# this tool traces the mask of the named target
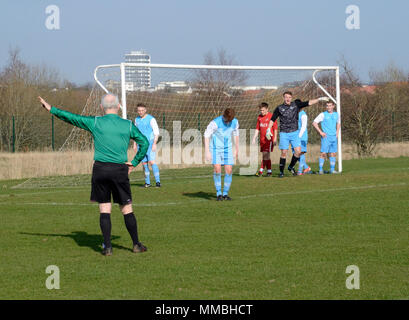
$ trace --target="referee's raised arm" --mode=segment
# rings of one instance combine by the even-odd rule
[[[52,114],[56,116],[58,118],[77,127],[81,128],[85,130],[90,131],[91,131],[91,133],[95,123],[95,117],[91,116],[84,116],[76,114],[63,110],[60,109],[50,105],[44,99],[40,97],[38,97],[44,108]]]
[[[91,132],[94,142],[94,162],[92,172],[91,200],[99,203],[100,223],[103,239],[103,247],[102,254],[108,256],[112,255],[111,232],[111,202],[118,203],[124,218],[126,227],[132,239],[134,253],[144,252],[148,250],[139,240],[136,220],[132,207],[132,196],[128,173],[146,156],[149,144],[148,140],[130,120],[122,119],[118,114],[120,107],[118,97],[112,94],[105,94],[101,100],[101,107],[104,112],[104,116],[83,116],[53,107],[42,98],[38,97],[40,102],[46,110],[50,112],[60,119],[73,125]],[[132,162],[128,162],[128,149],[131,138],[139,145],[138,151]]]

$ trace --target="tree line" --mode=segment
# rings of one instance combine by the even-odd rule
[[[18,48],[9,51],[9,60],[0,72],[0,151],[26,151],[49,150],[53,144],[57,151],[70,134],[72,127],[61,121],[54,121],[49,114],[44,113],[37,101],[37,96],[42,95],[54,104],[59,105],[72,112],[81,113],[91,93],[91,85],[78,86],[62,78],[56,70],[47,66],[30,65],[21,60]],[[344,142],[354,144],[358,155],[364,157],[372,155],[378,142],[409,141],[409,75],[392,63],[381,70],[373,70],[369,73],[370,84],[365,86],[356,73],[343,57],[339,63],[341,71],[342,138]],[[238,71],[217,71],[204,70],[196,72],[195,85],[202,89],[199,97],[191,96],[182,97],[169,93],[169,106],[157,105],[153,102],[152,113],[159,118],[158,123],[170,127],[170,121],[190,113],[189,107],[198,100],[196,114],[190,114],[191,123],[183,123],[184,127],[198,128],[203,131],[208,122],[226,106],[234,107],[239,101],[246,111],[245,118],[254,113],[254,119],[241,119],[244,115],[239,116],[241,121],[251,128],[257,114],[257,101],[267,100],[272,107],[281,103],[282,99],[278,90],[277,95],[257,96],[243,97],[236,93],[226,94],[229,87],[245,84],[246,76]],[[204,64],[232,65],[237,64],[233,56],[229,55],[222,49],[215,54],[210,52],[205,55]],[[295,98],[310,98],[315,89],[310,83],[304,90],[301,96]],[[315,107],[308,110],[310,121],[324,109]],[[150,93],[142,93],[134,99],[142,98],[149,102],[155,101]],[[317,134],[311,134],[310,142],[315,143],[320,142]],[[95,107],[100,103],[95,101]]]

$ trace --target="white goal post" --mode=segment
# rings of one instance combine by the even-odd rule
[[[303,91],[310,94],[324,95],[330,98],[336,105],[336,109],[341,120],[340,82],[338,66],[248,66],[226,65],[192,65],[170,64],[128,63],[104,65],[97,66],[94,72],[94,78],[99,87],[106,93],[110,92],[118,95],[121,99],[122,117],[131,119],[128,108],[130,99],[137,99],[137,93],[142,93],[146,96],[155,92],[178,92],[172,86],[183,86],[187,88],[180,95],[185,97],[191,88],[194,81],[202,84],[201,91],[209,93],[220,89],[223,95],[230,96],[239,89],[243,92],[247,88],[256,90],[261,88],[265,92],[274,87],[278,89],[290,89],[295,88],[301,96]],[[338,171],[342,173],[342,141],[340,132],[338,138]],[[137,77],[147,76],[150,85],[139,86],[132,83]],[[254,123],[257,115],[249,112]],[[247,101],[243,106],[243,110],[249,110]],[[168,102],[165,98],[161,98],[165,107]],[[189,117],[193,117],[192,112],[184,111]],[[170,113],[177,114],[177,106]],[[215,105],[219,102],[212,100],[210,104]],[[318,96],[302,97],[302,98],[315,98]],[[219,95],[216,99],[223,100]],[[240,79],[234,82],[230,79]],[[198,113],[199,119],[200,128],[200,113]],[[114,77],[108,75],[115,73]],[[134,109],[135,103],[131,103]],[[105,77],[100,75],[105,73]]]

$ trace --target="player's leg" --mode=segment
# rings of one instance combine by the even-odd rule
[[[301,148],[302,154],[300,158],[300,161],[302,161],[304,170],[303,169],[303,174],[308,174],[312,173],[312,171],[310,167],[306,162],[306,157],[308,141],[304,140],[302,140],[301,143]]]
[[[110,215],[111,211],[111,195],[110,182],[107,178],[107,173],[111,172],[108,164],[102,163],[98,161],[95,161],[92,172],[92,180],[91,193],[90,200],[99,203],[100,221],[100,227],[103,239],[103,249],[102,254],[107,255],[112,255],[111,232],[111,219]]]
[[[294,151],[290,164],[287,169],[294,175],[298,175],[297,174],[294,168],[296,164],[299,160],[299,158],[301,154],[301,141],[298,134],[298,130],[293,132],[289,133],[289,139]]]
[[[335,169],[336,161],[336,157],[335,153],[331,153],[329,154],[330,168],[330,173],[334,173]]]
[[[266,151],[267,142],[264,142],[260,141],[260,151],[262,154],[262,158],[260,168],[258,172],[257,171],[256,176],[262,176],[263,173],[267,166],[266,159],[265,161],[265,156],[264,152]],[[269,141],[268,142],[269,144]]]
[[[324,173],[323,168],[325,162],[326,154],[327,153],[321,152],[319,160],[319,174],[323,174]]]
[[[145,179],[145,183],[143,187],[150,187],[150,173],[149,166],[148,162],[144,162],[142,163],[143,165],[144,175]]]
[[[155,177],[156,187],[160,187],[161,186],[160,181],[160,176],[159,169],[155,161],[153,160],[154,161],[149,161],[150,166],[151,165],[154,176]]]
[[[124,222],[127,229],[129,233],[133,243],[133,252],[141,252],[146,251],[146,247],[143,246],[139,241],[138,235],[137,224],[136,219],[133,212],[132,203],[132,197],[128,174],[128,169],[127,165],[119,165],[118,169],[114,176],[111,178],[112,192],[113,199],[114,203],[118,203],[121,211],[124,217]]]
[[[305,163],[305,153],[301,151],[300,160],[299,159],[298,173],[296,174],[301,175],[303,174],[303,171]]]
[[[124,217],[124,219],[125,225],[131,237],[133,244],[133,252],[136,253],[143,252],[147,251],[147,248],[139,241],[137,225],[137,221],[132,208],[132,204],[127,204],[123,205],[120,205],[120,209]]]
[[[329,153],[330,169],[330,173],[334,173],[335,171],[336,160],[337,144],[337,140],[336,136],[332,137],[331,136],[331,140],[329,148]]]
[[[323,174],[324,173],[323,168],[325,161],[326,156],[329,151],[328,138],[329,137],[321,137],[321,147],[320,152],[321,152],[319,160],[319,174]]]
[[[262,158],[260,166],[260,169],[257,171],[256,176],[262,176],[262,175],[264,171],[264,157],[262,153]]]
[[[270,152],[272,151],[272,147],[273,143],[271,141],[270,144],[270,149],[266,152],[263,153],[263,158],[266,160],[264,160],[267,167],[267,176],[271,176],[272,174],[271,161]]]
[[[100,227],[103,238],[103,251],[102,253],[107,256],[112,255],[111,233],[112,226],[111,221],[111,204],[110,202],[108,203],[99,203],[100,219]]]
[[[217,199],[218,201],[222,200],[222,194],[221,169],[221,165],[220,163],[218,164],[213,164],[213,176]]]
[[[213,147],[211,151],[212,156],[213,174],[213,178],[216,191],[217,201],[219,201],[223,200],[222,195],[221,174],[221,167],[224,162],[223,161],[223,152],[219,150],[214,146]]]
[[[232,165],[224,165],[225,176],[224,176],[223,195],[223,199],[226,200],[231,200],[231,199],[228,195],[231,186],[232,180]]]
[[[143,167],[145,179],[145,183],[143,187],[145,187],[146,188],[151,186],[150,181],[150,173],[149,166],[150,156],[152,152],[152,141],[149,145],[147,152],[145,156],[142,160]]]
[[[281,152],[280,159],[279,168],[280,172],[279,177],[284,177],[284,170],[286,163],[287,149],[288,151],[289,145],[289,141],[287,133],[281,132],[279,133],[280,139],[279,144],[279,148]]]

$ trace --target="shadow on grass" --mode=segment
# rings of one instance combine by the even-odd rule
[[[139,187],[144,188],[144,184],[146,183],[142,182],[130,182],[130,186],[135,186]]]
[[[58,234],[36,233],[32,233],[20,232],[20,234],[35,236],[50,237],[64,237],[73,239],[77,244],[78,246],[83,247],[88,247],[96,252],[101,252],[103,239],[101,234],[89,234],[83,231],[74,231],[69,234]],[[117,249],[121,249],[125,250],[132,251],[132,249],[128,248],[112,243],[112,247]],[[110,240],[115,240],[121,237],[113,235]]]
[[[200,192],[188,193],[183,193],[183,196],[185,196],[193,198],[198,198],[210,200],[216,199],[216,196],[212,193],[205,192],[199,191]]]

